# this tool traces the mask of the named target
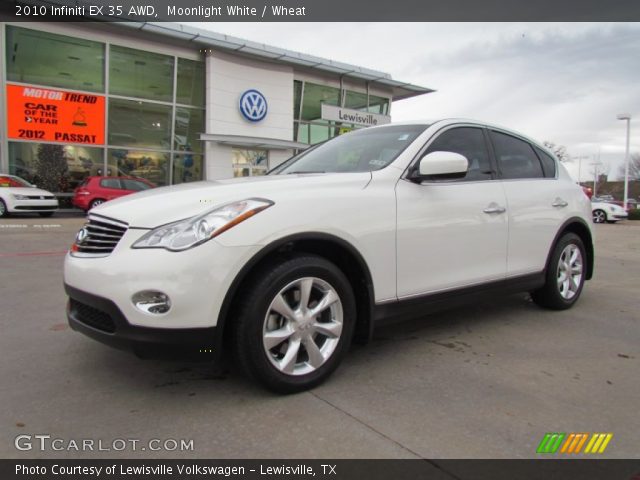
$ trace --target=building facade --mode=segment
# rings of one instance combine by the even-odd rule
[[[83,178],[94,175],[142,177],[160,186],[200,180],[264,174],[302,148],[358,128],[389,122],[393,101],[431,92],[427,89],[394,80],[388,74],[176,24],[96,23],[71,24],[43,23],[0,23],[0,109],[3,119],[0,131],[0,173],[14,174],[57,194],[64,207]]]

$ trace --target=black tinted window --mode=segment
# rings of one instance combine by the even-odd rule
[[[479,180],[486,180],[492,178],[492,170],[490,160],[482,130],[478,128],[466,127],[459,127],[448,130],[439,135],[429,147],[426,153],[438,151],[445,151],[458,153],[466,157],[468,161],[469,168],[467,174],[462,180],[472,181]]]
[[[103,188],[121,189],[120,184],[118,179],[106,178],[107,179],[102,179],[100,183]]]
[[[535,149],[542,163],[543,170],[544,172],[544,176],[548,178],[553,178],[556,174],[556,162],[554,158],[550,155],[543,151],[542,149],[535,147]]]
[[[491,136],[499,167],[502,173],[502,178],[507,179],[534,178],[543,178],[543,171],[539,160],[530,144],[517,138],[501,133],[492,131]]]

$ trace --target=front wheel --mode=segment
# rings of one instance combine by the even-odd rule
[[[531,294],[534,302],[543,307],[557,310],[568,309],[578,300],[584,284],[587,264],[584,245],[580,237],[572,233],[566,233],[555,246],[545,275],[545,285]]]
[[[607,216],[605,211],[599,209],[594,211],[593,212],[593,222],[596,223],[605,223],[606,220],[607,222]]]
[[[5,202],[1,199],[0,200],[0,218],[4,217],[9,215]]]
[[[356,311],[352,289],[345,275],[332,263],[318,256],[299,254],[258,272],[241,301],[235,327],[234,346],[235,354],[242,369],[271,390],[281,393],[293,393],[311,388],[321,383],[336,369],[349,346],[355,325]]]

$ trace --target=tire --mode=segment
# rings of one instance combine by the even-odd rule
[[[555,244],[545,275],[545,283],[543,287],[532,293],[532,298],[536,304],[545,308],[560,310],[571,308],[579,298],[584,284],[587,267],[587,259],[583,242],[578,236],[572,233],[567,233]],[[568,277],[567,268],[571,272]]]
[[[52,217],[54,213],[55,212],[39,212],[39,215],[42,217]]]
[[[233,349],[236,360],[243,372],[257,380],[270,390],[280,393],[293,393],[309,389],[326,380],[337,367],[348,350],[355,326],[356,310],[352,289],[345,275],[332,263],[321,257],[309,254],[300,254],[282,259],[257,272],[240,299],[238,314],[234,319]],[[308,292],[306,305],[301,307],[303,291]],[[315,315],[309,311],[319,306],[321,302],[325,302]]]
[[[105,201],[102,199],[95,199],[90,203],[88,211],[104,203]]]
[[[593,211],[593,222],[596,223],[605,223],[606,220],[607,222],[607,215],[605,211],[600,209],[598,209]]]
[[[9,216],[9,213],[5,203],[1,198],[0,200],[0,218]]]

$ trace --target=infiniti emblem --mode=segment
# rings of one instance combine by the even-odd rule
[[[88,230],[87,232],[86,228],[81,228],[83,229],[79,230],[76,236],[76,243],[78,244],[82,244],[86,239],[88,235]]]

